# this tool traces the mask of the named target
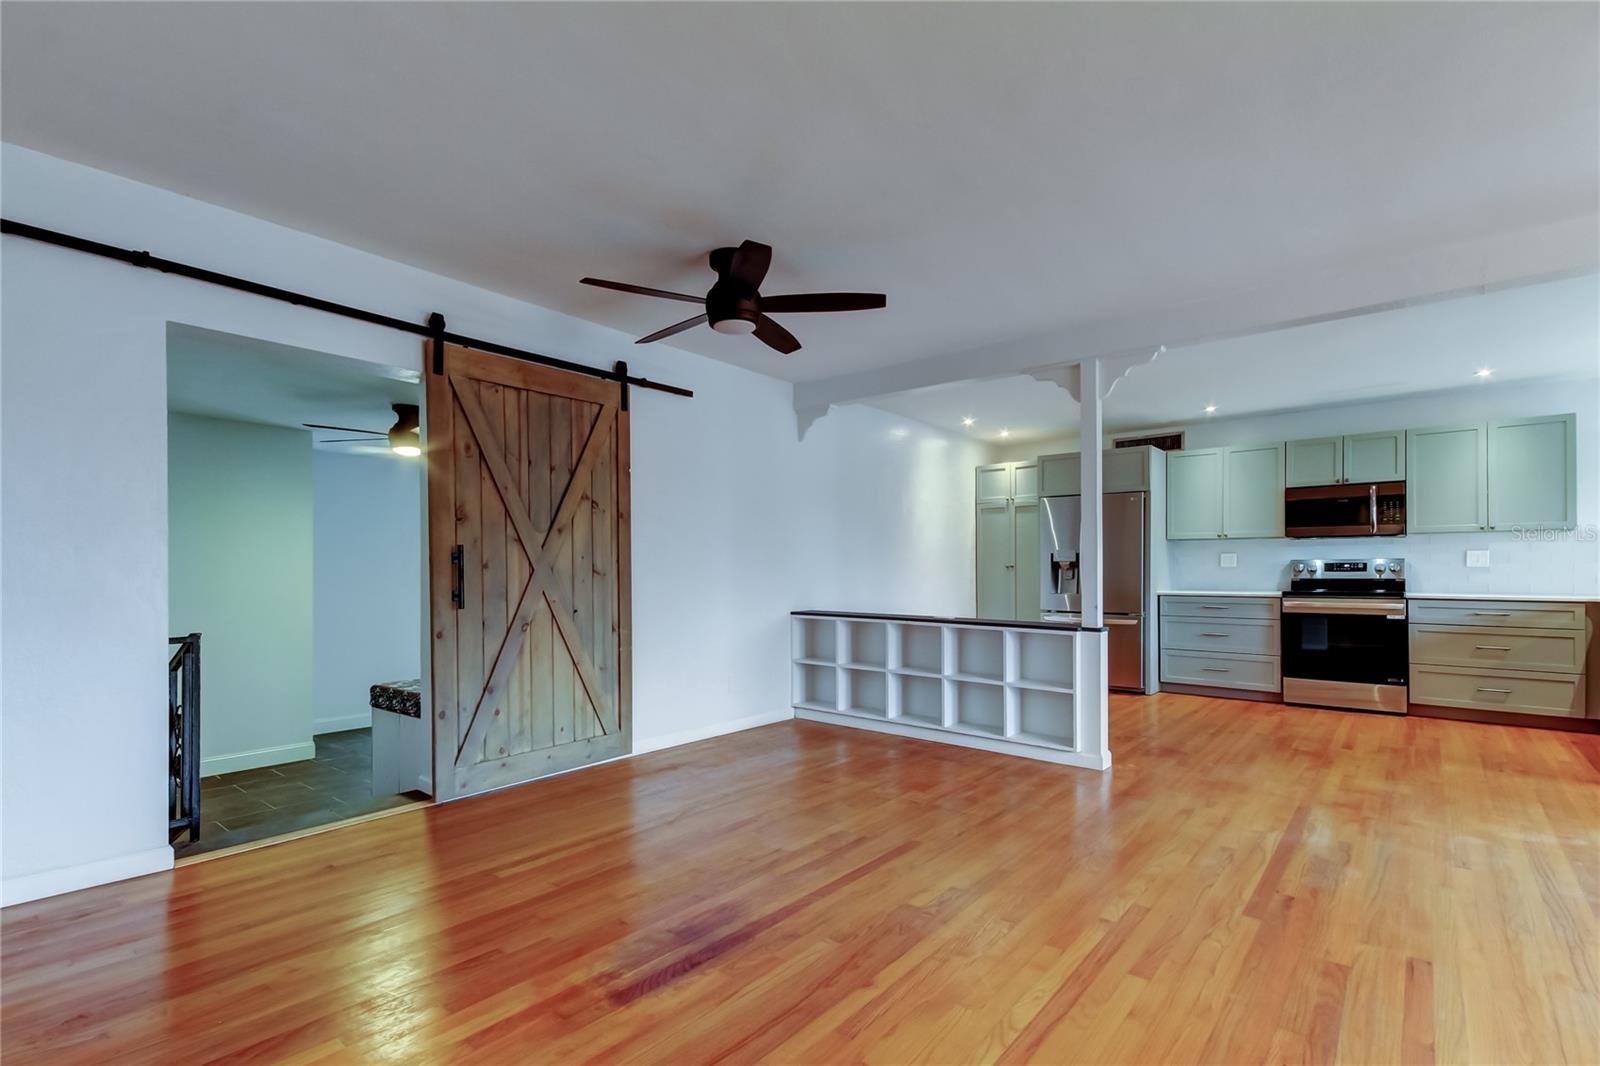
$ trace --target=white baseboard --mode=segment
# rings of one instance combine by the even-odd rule
[[[108,883],[171,869],[175,860],[171,847],[160,847],[118,857],[6,879],[0,883],[0,906],[8,906]]]
[[[635,738],[632,754],[639,755],[793,719],[795,715],[791,709],[715,723],[709,726],[645,738]]]
[[[1111,768],[1110,752],[1076,752],[1035,745],[1022,741],[960,733],[936,727],[924,726],[902,719],[887,720],[867,718],[863,716],[804,708],[795,712],[796,718],[827,724],[860,729],[1032,759],[1057,764],[1102,771]]]
[[[368,712],[315,720],[312,724],[312,731],[314,735],[356,729],[369,728],[372,724],[372,716],[369,709]]]
[[[209,776],[312,759],[315,755],[315,746],[312,740],[293,744],[284,745],[201,759],[201,776]]]

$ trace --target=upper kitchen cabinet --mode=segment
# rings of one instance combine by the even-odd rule
[[[1343,440],[1343,476],[1346,483],[1368,483],[1407,480],[1406,433],[1401,430],[1346,436]]]
[[[1279,444],[1264,446],[1227,449],[1225,453],[1224,500],[1224,536],[1230,538],[1270,538],[1284,536],[1284,447]]]
[[[1286,487],[1295,487],[1405,480],[1406,476],[1406,453],[1405,434],[1402,430],[1349,436],[1317,438],[1290,442],[1286,445]]]
[[[1103,452],[1102,465],[1103,493],[1148,491],[1151,483],[1150,468],[1157,450],[1148,446],[1130,448],[1108,449]],[[1040,496],[1081,495],[1081,456],[1078,452],[1039,457]]]
[[[1342,483],[1344,476],[1344,437],[1328,437],[1288,442],[1286,446],[1286,486],[1293,487],[1330,485]]]
[[[1519,527],[1574,528],[1576,524],[1576,430],[1575,415],[1564,415],[1491,421],[1487,427],[1487,456],[1488,524],[1493,530]]]
[[[1252,447],[1208,449],[1167,453],[1167,539],[1266,538],[1283,536],[1284,446],[1279,444]]]
[[[1167,536],[1169,540],[1190,539],[1214,539],[1223,535],[1224,448],[1171,452],[1167,454]]]
[[[977,467],[976,473],[976,499],[978,503],[1005,502],[1012,498],[1013,470],[1015,463],[1000,463]]]
[[[1488,529],[1487,498],[1487,427],[1482,424],[1408,431],[1407,437],[1408,465],[1407,492],[1407,530],[1412,533],[1467,532]]]

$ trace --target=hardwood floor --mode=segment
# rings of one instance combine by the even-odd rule
[[[1172,696],[1113,699],[1114,770],[1105,775],[809,723],[777,725],[4,912],[0,1029],[7,1064],[39,1062],[744,1062],[1600,1062],[1600,737],[1436,720],[1401,719]]]

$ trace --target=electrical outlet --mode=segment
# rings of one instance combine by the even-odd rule
[[[1490,550],[1467,550],[1466,554],[1465,565],[1470,568],[1488,568],[1490,564]]]
[[[1238,558],[1237,553],[1220,553],[1219,560],[1219,564],[1221,568],[1237,568],[1238,562]]]

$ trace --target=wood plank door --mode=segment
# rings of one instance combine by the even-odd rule
[[[426,374],[435,791],[441,800],[476,793],[624,754],[631,749],[629,510],[629,421],[616,383],[447,345],[443,374]]]

